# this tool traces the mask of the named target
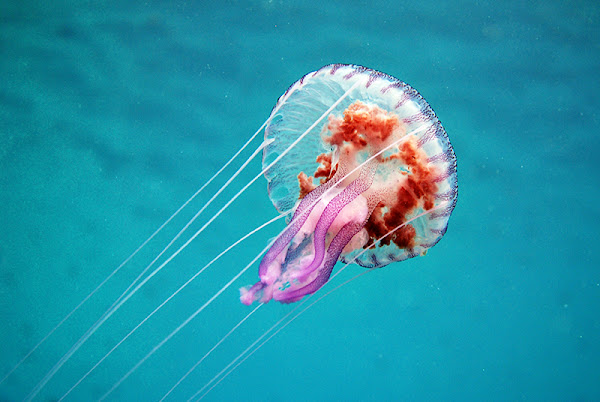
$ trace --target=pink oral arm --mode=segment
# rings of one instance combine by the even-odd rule
[[[361,194],[371,186],[372,182],[372,175],[364,173],[349,185],[339,194],[330,201],[322,213],[315,228],[313,243],[314,245],[314,257],[311,263],[303,269],[297,280],[302,283],[306,281],[312,272],[321,266],[325,253],[326,237],[334,221],[343,210],[344,207],[352,202]],[[367,176],[365,180],[364,176]]]
[[[321,268],[316,278],[309,284],[299,289],[285,293],[285,297],[277,299],[283,303],[291,303],[299,300],[306,295],[314,293],[324,285],[329,280],[332,270],[345,246],[349,243],[353,236],[357,234],[364,226],[364,222],[359,223],[355,222],[349,222],[341,228],[332,241],[327,251]]]

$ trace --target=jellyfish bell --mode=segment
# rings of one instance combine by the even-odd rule
[[[265,132],[266,145],[263,151],[263,164],[270,197],[276,209],[281,212],[294,211],[291,223],[275,241],[259,265],[259,281],[252,286],[240,289],[242,303],[267,302],[272,299],[285,303],[295,302],[316,291],[326,283],[337,261],[354,262],[364,267],[375,268],[426,253],[443,235],[456,200],[455,156],[443,127],[426,101],[410,86],[388,75],[362,67],[350,65],[331,65],[308,74],[292,85],[280,99],[269,119]],[[324,110],[340,99],[339,105],[319,122]],[[399,226],[398,230],[375,245],[374,241]],[[304,131],[306,136],[300,143],[294,143]],[[292,151],[281,156],[291,144],[295,145]]]

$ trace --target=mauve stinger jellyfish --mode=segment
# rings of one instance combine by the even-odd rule
[[[448,220],[456,202],[457,192],[456,159],[447,135],[432,109],[419,93],[407,84],[388,75],[361,66],[333,64],[308,74],[292,85],[278,101],[266,126],[263,160],[270,198],[278,211],[294,213],[287,227],[274,242],[259,264],[259,281],[252,286],[241,289],[241,301],[248,305],[255,301],[266,302],[272,299],[285,303],[294,302],[316,291],[327,282],[337,261],[354,262],[364,267],[375,268],[424,254],[439,241],[446,231]]]

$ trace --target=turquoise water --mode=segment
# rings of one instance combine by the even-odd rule
[[[599,169],[600,6],[595,2],[421,2],[396,6],[393,2],[290,2],[274,1],[220,1],[218,6],[140,2],[2,2],[0,12],[0,378],[5,375],[86,296],[217,170],[267,118],[278,97],[302,75],[332,62],[361,64],[390,74],[413,85],[433,107],[449,134],[458,160],[459,198],[445,237],[428,255],[376,270],[335,291],[291,323],[208,394],[206,400],[570,400],[600,400],[600,259],[594,247],[599,237]],[[257,182],[199,237],[114,314],[43,387],[35,400],[57,400],[153,309],[227,245],[276,214],[267,195],[264,179]],[[246,265],[283,226],[281,220],[249,239],[201,275],[122,344],[65,399],[94,401],[110,389],[125,373]],[[112,392],[108,400],[158,400],[251,309],[239,303],[238,287],[256,282],[256,264]],[[215,183],[66,322],[0,385],[0,400],[22,400],[223,182]],[[201,364],[171,395],[172,400],[188,399],[275,322],[295,306],[271,303],[261,308]],[[261,169],[256,160],[218,200],[220,206]],[[364,269],[352,265],[329,285],[338,285]],[[218,209],[211,206],[193,227],[188,237]]]

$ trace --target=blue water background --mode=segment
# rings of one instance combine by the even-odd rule
[[[598,255],[600,116],[600,7],[596,1],[321,2],[264,0],[199,2],[66,2],[3,1],[0,5],[0,378],[5,374],[237,150],[264,121],[281,93],[304,74],[330,63],[356,63],[385,72],[413,85],[430,103],[447,130],[458,158],[459,198],[445,237],[427,256],[387,266],[359,278],[328,296],[294,321],[209,393],[206,400],[295,401],[366,400],[600,400],[600,259]],[[57,373],[40,392],[36,400],[57,400],[156,306],[228,244],[276,214],[261,178],[177,258],[136,293]],[[284,225],[280,221],[251,238],[210,268],[140,328],[70,394],[67,400],[98,400],[127,371],[245,266]],[[256,264],[110,394],[108,400],[157,400],[250,309],[238,303],[238,288],[256,281]],[[0,400],[22,400],[218,187],[222,182],[213,185],[57,331],[0,385]],[[188,399],[261,334],[294,307],[272,302],[260,309],[173,392],[172,400]],[[220,206],[261,169],[257,159],[217,201]],[[335,280],[334,286],[364,270],[352,265]],[[210,207],[189,234],[218,209]]]

